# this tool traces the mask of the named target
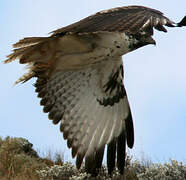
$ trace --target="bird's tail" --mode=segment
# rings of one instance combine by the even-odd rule
[[[19,63],[20,62],[22,64],[27,63],[32,61],[31,57],[35,54],[35,51],[38,48],[44,43],[50,39],[47,37],[28,37],[19,41],[12,46],[15,48],[11,54],[7,56],[7,58],[4,62],[4,63],[8,63],[14,61],[16,59],[20,59]],[[31,53],[33,53],[34,51],[34,54]]]
[[[28,37],[19,41],[12,46],[15,48],[11,54],[7,56],[7,59],[3,62],[5,63],[9,63],[17,59],[19,59],[19,63],[22,64],[27,64],[27,69],[29,69],[29,71],[17,80],[15,83],[16,84],[20,82],[25,82],[35,76],[35,70],[37,70],[39,66],[41,68],[39,69],[46,67],[50,59],[49,59],[51,55],[49,55],[48,51],[50,47],[51,43],[55,43],[54,38],[54,37]],[[38,62],[38,66],[37,64]]]

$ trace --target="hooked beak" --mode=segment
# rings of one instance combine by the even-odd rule
[[[151,44],[156,45],[156,41],[150,36],[148,36],[145,40],[145,41],[147,44]]]

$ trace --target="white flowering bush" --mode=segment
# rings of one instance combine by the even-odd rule
[[[140,170],[139,168],[139,164],[133,163],[132,166],[137,170],[136,173],[139,180],[185,180],[186,178],[186,165],[183,165],[182,163],[175,160],[170,160],[170,162],[169,163],[161,164],[153,164],[149,167],[145,168],[143,166]]]
[[[39,175],[42,180],[50,179],[55,180],[64,180],[68,179],[74,175],[77,175],[78,173],[78,171],[72,163],[68,162],[66,164],[65,162],[62,166],[58,165],[56,165],[49,167],[44,168],[46,169],[41,170],[37,170],[37,174]]]

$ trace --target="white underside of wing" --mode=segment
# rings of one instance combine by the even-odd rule
[[[110,73],[120,66],[122,62],[121,58],[116,60],[112,60],[104,61],[101,63],[91,67],[73,71],[62,71],[56,72],[48,83],[47,87],[51,93],[50,101],[55,102],[51,111],[63,113],[61,121],[62,130],[66,137],[68,141],[71,141],[70,146],[73,148],[78,148],[77,153],[87,156],[91,155],[92,153],[101,148],[120,135],[121,131],[125,128],[125,118],[127,117],[129,110],[127,99],[122,99],[117,103],[113,105],[109,105],[105,106],[100,104],[98,98],[108,97],[109,95],[103,91],[103,86],[108,80]]]

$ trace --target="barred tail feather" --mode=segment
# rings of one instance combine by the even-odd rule
[[[7,56],[8,59],[4,61],[4,63],[8,63],[13,61],[17,59],[21,59],[24,56],[30,53],[31,55],[31,52],[35,51],[34,54],[38,51],[40,51],[40,49],[36,49],[37,46],[36,45],[49,39],[48,37],[31,37],[29,38],[25,38],[14,44],[13,47],[15,48],[11,54]],[[29,61],[24,62],[26,63]],[[29,58],[28,55],[27,58]]]
[[[25,38],[14,44],[13,47],[15,48],[12,53],[8,55],[6,60],[2,63],[9,63],[17,59],[19,59],[19,62],[22,64],[27,64],[28,66],[27,68],[29,71],[19,78],[15,83],[16,84],[20,83],[21,82],[23,83],[27,81],[36,75],[36,72],[41,71],[41,69],[48,67],[47,64],[49,63],[51,56],[47,51],[48,51],[50,47],[49,48],[46,42],[45,44],[46,40],[48,42],[49,39],[54,39],[56,38],[40,37],[28,37],[30,38]],[[39,61],[40,63],[40,64],[38,63]],[[37,66],[36,64],[37,61]]]
[[[45,41],[50,38],[46,37],[26,37],[26,38],[20,40],[16,43],[12,45],[14,46],[12,47],[17,48],[25,47],[40,43],[41,42]]]

